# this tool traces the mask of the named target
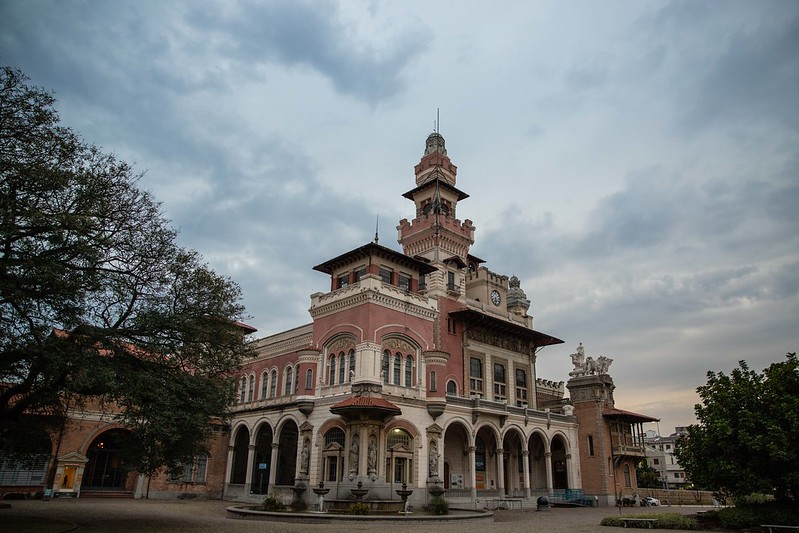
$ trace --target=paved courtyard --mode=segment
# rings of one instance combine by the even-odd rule
[[[297,533],[304,532],[370,531],[387,528],[387,524],[363,524],[350,522],[338,524],[291,524],[227,519],[225,508],[235,503],[219,501],[181,501],[81,499],[73,500],[62,499],[51,501],[10,501],[11,508],[0,509],[0,530],[6,532],[43,533],[59,533],[68,531],[106,533],[134,533],[167,531],[171,533],[195,533],[206,532],[225,533],[254,532]],[[611,533],[621,529],[599,526],[601,519],[605,516],[620,513],[617,508],[556,508],[548,512],[522,511],[496,511],[494,523],[403,524],[401,518],[389,526],[391,533],[463,533],[477,529],[482,533],[517,533],[545,532],[549,533],[598,532]],[[659,509],[692,514],[702,509],[697,507],[665,507]],[[621,511],[626,515],[657,511],[652,508],[625,508]]]

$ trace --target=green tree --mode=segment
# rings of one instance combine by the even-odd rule
[[[677,458],[696,485],[718,490],[725,496],[741,497],[757,492],[773,494],[777,500],[786,501],[799,493],[799,362],[795,353],[788,353],[785,361],[772,364],[761,373],[750,370],[744,360],[728,376],[722,373],[708,372],[707,384],[697,389],[702,402],[695,407],[698,424],[690,426],[688,436],[678,439],[676,450]]]
[[[51,93],[29,85],[28,80],[18,69],[0,69],[0,385],[0,448],[8,452],[25,445],[29,435],[59,427],[70,409],[89,401],[108,407],[132,430],[133,453],[130,466],[149,474],[163,465],[173,469],[202,449],[215,418],[226,417],[232,397],[231,375],[247,352],[240,289],[234,282],[211,271],[196,253],[176,245],[176,235],[152,195],[136,187],[139,177],[130,166],[82,141],[72,130],[61,125]]]
[[[640,488],[659,488],[663,485],[660,479],[660,473],[655,470],[652,466],[650,466],[646,459],[641,459],[636,466],[636,470],[637,486]]]

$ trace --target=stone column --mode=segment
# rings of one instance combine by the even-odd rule
[[[554,495],[553,479],[552,464],[552,454],[548,450],[545,454],[546,470],[547,489],[550,497]]]
[[[504,464],[505,464],[504,457],[504,450],[500,448],[496,451],[497,455],[497,466],[498,470],[497,477],[497,486],[499,493],[500,497],[504,497],[505,493]]]
[[[529,499],[531,496],[531,484],[530,473],[529,454],[529,450],[523,450],[522,453],[523,466],[524,484],[525,498]]]
[[[224,483],[225,491],[226,492],[231,480],[233,464],[234,446],[228,446],[228,450],[226,467],[226,471]]]
[[[272,448],[271,453],[271,458],[269,478],[270,493],[275,485],[276,478],[276,474],[278,463],[278,451],[279,443],[273,442],[271,445]]]
[[[476,461],[475,454],[476,449],[475,446],[470,446],[468,450],[469,457],[470,473],[469,471],[470,479],[471,493],[471,497],[473,501],[477,498],[476,478],[475,459]]]
[[[248,450],[247,465],[245,482],[244,487],[244,494],[247,495],[251,493],[252,477],[253,468],[254,464],[255,451],[256,447],[254,444],[248,444]]]

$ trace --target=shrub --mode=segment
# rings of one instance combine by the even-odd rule
[[[285,510],[285,504],[278,498],[273,494],[269,494],[264,498],[263,503],[263,509],[266,511],[281,511]]]
[[[351,504],[348,509],[348,513],[352,515],[367,515],[369,512],[369,505],[363,502],[356,502]]]
[[[428,506],[428,510],[431,514],[438,515],[449,515],[449,507],[448,503],[444,498],[439,497],[431,500]]]
[[[772,503],[766,504],[732,507],[719,510],[719,519],[722,527],[726,529],[742,529],[754,527],[764,523],[772,524],[799,525],[799,510],[789,506]]]

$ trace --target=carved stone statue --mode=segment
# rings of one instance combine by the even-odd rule
[[[438,475],[438,456],[437,445],[435,441],[431,441],[428,460],[429,462],[429,478],[436,478]]]
[[[301,453],[301,462],[300,471],[303,475],[308,473],[309,465],[310,453],[309,444],[307,440],[304,443]]]
[[[607,374],[609,367],[614,360],[605,356],[600,356],[597,360],[597,374]]]
[[[572,377],[595,375],[600,375],[607,374],[610,365],[614,360],[605,356],[599,356],[596,360],[591,357],[585,357],[584,349],[581,342],[575,353],[570,355],[574,366],[573,370],[568,374]]]
[[[377,457],[377,447],[375,439],[372,437],[370,440],[368,451],[368,465],[369,473],[372,473],[376,471]]]
[[[353,437],[349,453],[350,468],[350,472],[357,475],[359,464],[359,435],[355,434]]]
[[[575,377],[585,375],[585,360],[584,349],[581,342],[577,348],[577,352],[571,355],[572,363],[574,366],[573,370],[568,374],[572,377]]]

